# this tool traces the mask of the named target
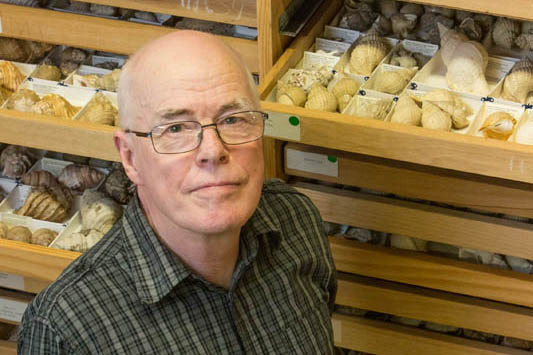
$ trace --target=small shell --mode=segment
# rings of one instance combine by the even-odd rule
[[[307,96],[304,89],[289,84],[279,83],[277,90],[277,102],[287,105],[303,107],[307,98]]]
[[[339,79],[336,84],[332,87],[332,92],[337,98],[345,95],[349,95],[351,96],[355,95],[359,87],[358,83],[353,79],[349,77],[344,77],[340,79]]]
[[[533,34],[522,34],[516,38],[515,43],[520,49],[531,51],[533,50]]]
[[[287,84],[299,87],[305,90],[309,90],[312,85],[317,82],[326,87],[333,76],[333,73],[325,65],[315,69],[311,69],[296,71],[291,74],[287,80]]]
[[[482,131],[485,137],[497,139],[502,140],[507,140],[512,133],[517,122],[515,118],[511,115],[505,112],[494,112],[488,116],[479,131]]]
[[[471,40],[477,41],[479,42],[482,40],[483,36],[483,31],[480,25],[476,23],[474,19],[470,17],[467,17],[461,22],[459,26],[459,30],[463,33]]]
[[[61,172],[58,177],[58,181],[65,186],[73,190],[78,191],[83,191],[86,189],[95,187],[98,185],[105,175],[101,172],[91,167],[84,165],[72,164],[66,166]]]
[[[372,99],[361,96],[357,96],[358,101],[355,109],[353,113],[356,116],[365,118],[369,118],[379,120],[384,120],[389,111],[391,105],[391,101],[384,99]]]
[[[43,64],[38,66],[31,76],[34,78],[39,78],[39,79],[55,81],[60,81],[62,76],[60,69],[56,66],[52,65]]]
[[[37,152],[30,148],[14,145],[10,145],[1,152],[0,157],[0,162],[1,174],[13,178],[18,178],[31,168],[31,166],[36,162],[39,157]]]
[[[113,125],[116,120],[118,115],[118,111],[115,107],[111,102],[102,92],[97,92],[86,106],[82,113],[78,118],[78,120],[100,124]]]
[[[66,119],[71,119],[77,114],[81,107],[72,106],[67,100],[61,96],[56,94],[49,94],[44,96],[40,101],[33,105],[32,112],[45,115]]]
[[[518,102],[523,104],[526,103],[529,91],[533,91],[533,62],[528,57],[524,57],[522,60],[516,63],[511,71],[504,80],[502,98],[512,101]]]
[[[323,86],[318,84],[314,84],[310,90],[305,104],[305,108],[318,110],[331,112],[335,112],[337,109],[337,100],[334,94],[330,92]]]
[[[391,122],[400,123],[415,126],[420,126],[421,123],[422,111],[412,98],[406,95],[399,98],[394,109],[394,111],[391,117]]]
[[[406,86],[413,76],[417,70],[416,68],[403,68],[401,69],[392,71],[385,71],[376,76],[375,80],[374,85],[375,90],[382,92],[388,93],[394,95],[399,94]]]
[[[402,235],[396,234],[390,234],[390,243],[391,247],[401,249],[419,251],[426,252],[427,250],[426,245],[427,241]]]
[[[495,44],[502,47],[510,50],[516,38],[520,33],[520,26],[519,22],[507,18],[499,17],[494,24],[492,35],[493,40]]]
[[[358,44],[356,44],[350,56],[350,64],[349,68],[351,73],[368,76],[373,72],[373,71],[386,55],[389,50],[389,44],[382,38],[373,33],[370,33],[361,38]]]
[[[38,245],[47,246],[53,241],[58,234],[57,232],[46,228],[42,228],[37,230],[32,234],[31,239],[31,243],[34,244]]]
[[[132,196],[131,189],[133,183],[129,179],[126,174],[121,164],[117,163],[118,164],[112,172],[110,173],[105,182],[104,187],[105,192],[119,204],[127,204]]]
[[[33,90],[27,89],[23,89],[21,88],[14,93],[8,100],[6,104],[6,108],[11,109],[18,111],[25,112],[32,112],[32,108],[34,104],[38,102],[40,98]]]
[[[54,175],[48,171],[44,170],[33,170],[35,171],[28,172],[22,175],[20,179],[23,184],[36,187],[44,187],[48,188],[54,186],[58,184],[58,182]]]
[[[424,101],[422,107],[422,114],[421,123],[423,127],[436,130],[450,131],[452,126],[452,121],[451,117],[448,113],[443,111],[437,106],[427,101]]]
[[[460,122],[462,122],[469,116],[473,113],[472,108],[468,105],[461,99],[450,92],[450,91],[442,89],[436,89],[424,95],[422,102],[429,102],[439,107],[441,110],[450,115],[450,116],[454,122],[457,121],[458,126],[461,126]]]
[[[393,33],[398,35],[402,38],[407,38],[409,34],[415,27],[417,23],[417,16],[412,14],[404,14],[396,13],[391,17],[392,29]]]
[[[483,31],[483,33],[487,34],[491,32],[495,19],[493,16],[485,14],[480,14],[478,13],[473,15],[473,17],[476,23],[480,25]]]
[[[439,31],[437,26],[439,23],[448,28],[452,28],[454,24],[454,20],[441,15],[437,15],[430,13],[426,13],[420,17],[419,22],[416,33],[417,38],[423,41],[435,44],[440,44],[440,36]]]
[[[0,80],[1,86],[13,92],[16,90],[25,77],[25,75],[21,73],[19,69],[12,63],[8,61],[0,61]]]
[[[6,239],[28,243],[30,243],[32,234],[31,232],[27,227],[23,226],[14,226],[8,230],[6,237]]]

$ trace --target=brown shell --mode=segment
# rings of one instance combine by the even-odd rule
[[[507,140],[513,132],[517,122],[513,116],[508,113],[504,112],[494,112],[488,116],[479,131],[482,131],[485,137],[497,139],[502,140]]]
[[[17,90],[18,86],[21,84],[25,77],[25,75],[12,63],[8,61],[0,61],[0,80],[1,86],[13,92]]]
[[[33,105],[32,112],[45,115],[66,119],[71,119],[77,114],[81,107],[72,106],[67,100],[61,96],[56,94],[49,94],[44,96],[40,101]]]
[[[60,81],[62,76],[60,69],[56,66],[55,65],[41,64],[36,69],[32,74],[31,76],[35,78],[44,79],[42,80]]]
[[[315,83],[311,88],[308,95],[307,100],[304,107],[310,109],[320,110],[322,111],[335,112],[337,108],[337,99],[334,94],[330,92],[323,86],[317,83]]]
[[[53,48],[53,45],[42,43],[22,40],[5,37],[0,37],[0,58],[7,60],[26,63],[34,63],[42,59],[47,52]]]
[[[48,171],[44,170],[33,170],[35,171],[28,172],[22,175],[20,179],[22,183],[30,186],[39,187],[45,187],[49,188],[58,184],[56,177]]]
[[[22,89],[17,90],[14,94],[10,96],[6,104],[6,109],[12,109],[17,111],[26,112],[32,112],[32,108],[34,104],[38,102],[41,98],[33,90],[29,89],[20,88]]]
[[[82,112],[77,120],[90,122],[100,124],[113,125],[118,115],[118,111],[112,103],[106,97],[102,92],[97,92],[93,97]]]
[[[21,208],[14,212],[18,215],[23,215],[42,220],[54,222],[63,222],[66,218],[68,214],[68,210],[59,202],[54,194],[44,189],[32,189]]]
[[[6,223],[2,221],[0,221],[0,239],[3,238],[5,239],[7,235],[8,229],[9,229]]]
[[[2,175],[7,176],[13,178],[18,178],[22,175],[37,161],[38,157],[37,152],[30,148],[22,147],[23,146],[10,145],[1,152],[0,157],[0,167],[2,170]]]
[[[58,177],[58,181],[65,186],[75,191],[80,192],[86,189],[95,187],[98,185],[105,175],[101,172],[91,167],[84,165],[72,164],[65,167],[62,171]]]
[[[32,234],[31,232],[27,227],[23,226],[14,226],[8,230],[6,237],[6,239],[11,240],[23,242],[30,243]]]
[[[133,184],[129,179],[126,174],[121,164],[119,164],[117,168],[110,173],[105,182],[104,187],[105,192],[111,197],[118,203],[123,205],[128,203],[132,195],[130,191]]]
[[[69,47],[62,51],[60,57],[61,62],[68,61],[80,64],[85,61],[88,57],[88,54],[84,51],[80,49],[71,47]]]
[[[516,38],[520,33],[520,25],[518,21],[517,21],[502,17],[499,17],[494,24],[492,35],[493,40],[495,44],[500,46],[504,48],[511,49],[512,46]]]
[[[38,245],[47,246],[53,241],[58,234],[57,232],[46,228],[42,228],[33,232],[32,236],[31,237],[31,243],[34,244]]]

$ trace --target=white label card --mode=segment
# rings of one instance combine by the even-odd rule
[[[411,52],[420,53],[424,55],[432,57],[437,52],[439,47],[437,45],[415,41],[408,40],[404,40],[402,43],[403,47],[407,50]]]
[[[6,273],[0,273],[0,287],[2,287],[19,290],[24,290],[24,277],[17,275],[10,274]]]
[[[21,322],[23,314],[27,307],[27,303],[6,299],[0,298],[0,319],[3,319],[14,322]]]
[[[324,32],[323,36],[328,39],[341,40],[345,41],[351,44],[360,36],[360,32],[358,31],[341,28],[337,27],[329,26],[325,26]]]
[[[304,52],[303,65],[303,69],[312,69],[319,68],[325,64],[331,71],[340,58],[336,56],[310,52]]]
[[[334,52],[343,53],[347,51],[350,46],[350,44],[345,42],[339,42],[332,40],[321,38],[316,38],[315,43],[315,51],[322,50],[326,52]]]
[[[294,115],[281,113],[277,112],[267,112],[270,118],[265,121],[265,130],[264,132],[265,136],[286,140],[296,141],[299,142],[300,140],[300,129],[301,125],[299,117]]]
[[[301,151],[292,149],[287,149],[287,168],[297,170],[329,176],[338,177],[338,161],[337,157],[328,155]]]

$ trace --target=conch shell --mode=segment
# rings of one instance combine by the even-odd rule
[[[100,124],[113,125],[116,120],[118,115],[118,111],[102,92],[97,92],[86,106],[81,115],[79,116],[78,120],[90,122]]]
[[[13,178],[18,178],[31,168],[31,167],[37,160],[39,156],[37,152],[30,148],[14,145],[10,145],[4,149],[0,155],[0,166],[2,175]]]
[[[515,40],[520,34],[520,25],[517,21],[502,17],[499,17],[494,24],[493,28],[492,37],[495,44],[502,47],[510,50]]]
[[[1,86],[12,92],[16,91],[19,85],[21,84],[25,77],[25,75],[21,73],[19,69],[12,63],[8,61],[0,61],[0,80]]]
[[[420,126],[421,123],[422,111],[413,99],[406,95],[402,95],[398,100],[394,109],[394,111],[391,117],[391,122],[400,123],[415,126]]]
[[[44,80],[57,81],[61,80],[62,75],[60,70],[56,65],[40,64],[32,74],[31,76],[35,78],[43,79]]]
[[[58,181],[54,175],[48,171],[44,170],[35,170],[30,172],[27,172],[20,177],[20,180],[23,184],[36,187],[44,187],[49,188],[58,185]]]
[[[357,96],[358,101],[355,109],[353,113],[356,116],[365,118],[369,118],[379,120],[384,120],[390,108],[392,101],[385,99],[379,99],[369,98],[362,96]]]
[[[13,109],[17,111],[26,112],[32,112],[32,108],[34,104],[38,102],[40,98],[33,90],[29,89],[25,89],[21,88],[14,93],[8,100],[6,104],[6,109]]]
[[[442,110],[437,106],[428,101],[424,101],[422,105],[422,114],[421,123],[423,127],[436,130],[450,131],[452,126],[452,120],[450,115],[446,112]]]
[[[68,119],[72,119],[78,112],[81,108],[72,105],[65,99],[61,96],[56,94],[49,94],[44,96],[40,101],[33,105],[32,112],[40,114],[47,115],[59,118]]]
[[[307,100],[304,107],[310,109],[326,111],[331,112],[335,112],[337,109],[337,99],[334,94],[328,91],[327,88],[315,82],[311,88],[308,95]]]
[[[305,90],[300,87],[287,84],[279,82],[277,87],[276,98],[277,102],[286,105],[303,107],[307,99],[307,95],[305,92]]]
[[[86,165],[70,164],[65,167],[61,172],[58,177],[58,181],[65,186],[75,191],[83,191],[89,188],[93,188],[97,186],[105,176],[103,173],[96,169]]]
[[[394,95],[399,94],[406,86],[418,69],[416,68],[404,68],[397,70],[384,71],[378,74],[375,79],[374,86],[375,90],[382,92],[388,93]]]
[[[533,91],[533,62],[528,57],[524,57],[522,60],[516,63],[511,71],[504,80],[502,98],[508,100],[525,104],[528,96],[529,92]]]
[[[37,245],[48,246],[55,238],[58,234],[57,232],[46,228],[40,228],[32,233],[30,242]]]
[[[504,112],[494,112],[488,116],[479,131],[482,131],[485,137],[497,139],[506,141],[512,133],[517,122],[513,116],[508,113]]]
[[[488,54],[484,47],[478,42],[468,40],[466,36],[439,24],[439,28],[441,35],[441,53],[442,59],[447,68],[446,79],[449,87],[458,91],[472,93],[483,96],[489,95],[489,88],[484,73],[488,63]]]
[[[380,63],[390,50],[389,45],[385,40],[372,32],[360,38],[351,53],[349,69],[351,73],[367,76],[371,74],[376,67]]]

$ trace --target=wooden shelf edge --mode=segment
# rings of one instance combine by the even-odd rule
[[[4,355],[16,355],[17,353],[17,345],[15,342],[0,340],[0,353]]]

